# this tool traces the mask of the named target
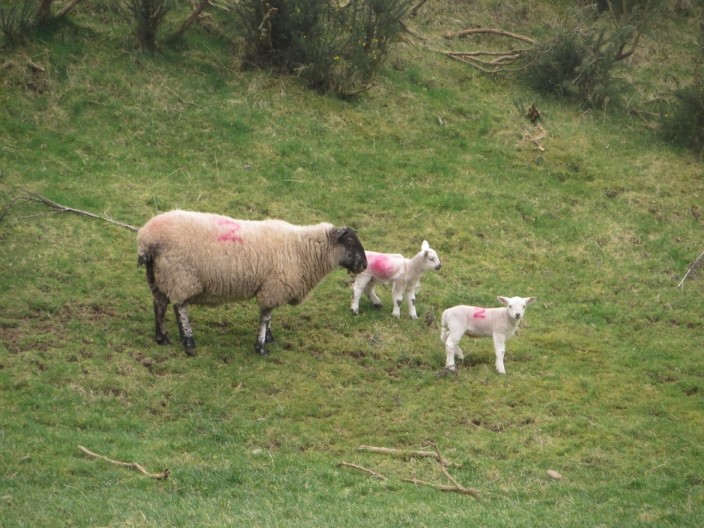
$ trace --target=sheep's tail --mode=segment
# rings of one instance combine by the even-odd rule
[[[447,311],[444,311],[442,315],[441,322],[441,334],[440,338],[443,343],[445,343],[446,342],[449,335],[449,330],[447,324]]]
[[[138,257],[137,262],[138,266],[144,265],[146,268],[146,275],[147,281],[153,293],[157,291],[154,268],[154,258],[156,254],[156,248],[153,246],[148,246],[144,248],[140,247],[138,250]]]

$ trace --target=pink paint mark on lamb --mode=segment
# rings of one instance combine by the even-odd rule
[[[220,242],[225,242],[240,243],[240,244],[244,242],[242,238],[235,233],[240,230],[241,226],[240,224],[230,219],[223,218],[217,220],[217,225],[224,227],[224,233],[220,234],[217,239]]]
[[[478,308],[477,310],[476,308],[473,314],[473,318],[478,319],[485,319],[486,317],[486,309],[482,308]]]
[[[367,254],[368,264],[374,276],[386,279],[387,278],[391,278],[395,273],[397,268],[395,264],[394,259],[385,254],[381,254],[368,252]]]

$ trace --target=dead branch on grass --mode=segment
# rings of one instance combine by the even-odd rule
[[[452,465],[452,463],[446,460],[437,458],[441,455],[436,451],[401,450],[399,449],[380,447],[363,445],[358,448],[358,450],[390,455],[405,458],[419,457],[422,458],[432,458],[438,460],[442,463]]]
[[[412,451],[363,445],[357,449],[367,451],[395,456],[432,458],[437,460],[443,474],[451,484],[441,484],[420,480],[415,477],[402,479],[403,482],[408,482],[417,485],[424,485],[441,491],[452,492],[474,496],[476,498],[480,498],[481,494],[479,490],[463,486],[460,482],[451,475],[447,469],[447,465],[451,463],[442,456],[437,444],[433,444],[435,451]],[[353,468],[386,480],[388,479],[375,471],[342,461],[341,466]]]
[[[174,32],[170,38],[171,40],[175,40],[181,37],[187,30],[201,15],[207,6],[212,5],[210,0],[200,0],[198,4],[193,4],[193,10],[190,15],[186,18],[177,31]]]
[[[100,216],[90,212],[62,205],[34,192],[23,190],[26,195],[16,197],[7,204],[0,213],[0,219],[13,207],[18,204],[31,205],[41,205],[49,207],[54,211],[60,213],[68,212],[93,218],[102,220],[134,231],[138,231],[137,227],[121,222],[112,219],[106,216]]]
[[[159,473],[149,473],[139,463],[131,463],[113,460],[102,455],[97,454],[78,444],[78,449],[90,456],[110,463],[116,465],[136,470],[145,476],[151,478],[158,480],[166,480],[170,474],[170,470],[166,469]]]
[[[375,471],[356,464],[345,462],[344,461],[339,464],[339,466],[351,468],[366,473],[382,480],[387,481],[387,477]]]
[[[704,250],[694,261],[690,266],[688,270],[679,283],[677,287],[683,290],[685,281],[691,276],[693,278],[696,274],[699,269],[704,265]]]
[[[506,31],[500,29],[488,28],[474,28],[455,32],[450,32],[446,33],[445,38],[448,39],[461,38],[481,34],[490,34],[507,37],[522,41],[533,45],[536,43],[534,39],[523,35]]]

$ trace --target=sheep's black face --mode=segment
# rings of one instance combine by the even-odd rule
[[[354,230],[346,227],[337,229],[336,234],[336,240],[344,249],[339,265],[356,274],[365,270],[367,266],[367,261],[365,251],[361,243]]]

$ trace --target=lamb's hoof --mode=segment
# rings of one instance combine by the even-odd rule
[[[379,310],[377,309],[381,309],[383,305],[380,303],[378,304],[372,304],[372,306],[373,308]]]
[[[197,355],[195,347],[184,347],[185,352],[187,356],[191,357],[195,357]]]
[[[352,314],[356,316],[357,315],[359,315],[359,310],[351,309]]]
[[[454,367],[446,367],[437,372],[437,376],[440,377],[446,377],[450,375],[457,375],[457,371],[456,367],[452,366]]]
[[[267,356],[270,354],[269,353],[264,343],[257,342],[256,344],[255,342],[255,351],[261,355],[263,356]]]
[[[157,336],[156,336],[155,340],[158,345],[167,345],[171,344],[171,343],[167,335],[163,334],[165,335]]]

